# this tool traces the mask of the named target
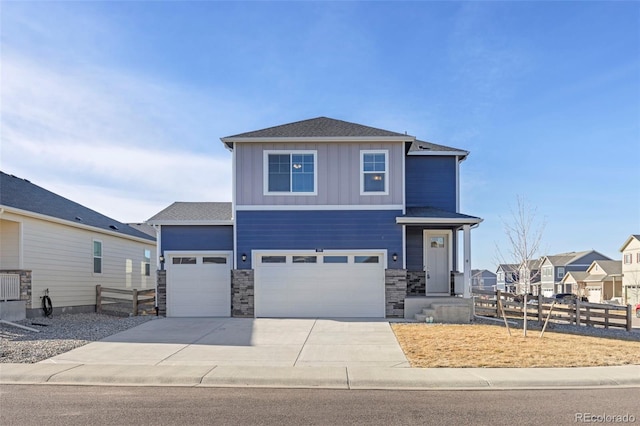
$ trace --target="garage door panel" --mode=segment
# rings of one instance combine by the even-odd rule
[[[214,255],[209,254],[195,253],[189,255],[196,258],[196,264],[174,264],[172,258],[167,266],[167,315],[174,317],[215,317],[219,316],[226,317],[230,316],[231,293],[230,284],[230,266],[228,257],[225,264],[219,260],[205,259]],[[186,257],[184,254],[176,257]]]
[[[324,263],[321,255],[317,255],[317,263],[292,263],[295,254],[287,257],[287,263],[256,263],[255,279],[256,291],[256,316],[261,317],[384,317],[384,270],[380,253],[380,263],[354,263],[354,255],[349,256],[349,263]]]

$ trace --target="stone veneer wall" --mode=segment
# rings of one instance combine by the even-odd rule
[[[166,316],[166,270],[157,270],[157,283],[156,300],[158,311],[158,316]]]
[[[232,304],[231,313],[232,317],[247,317],[252,318],[255,316],[254,311],[254,270],[239,270],[232,270],[231,285],[231,292]]]
[[[387,318],[404,318],[404,300],[407,294],[407,271],[403,269],[387,269],[385,272],[385,301],[386,311],[385,313]]]
[[[407,271],[407,296],[426,296],[426,276],[425,271]]]

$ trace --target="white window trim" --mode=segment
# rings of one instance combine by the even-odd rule
[[[91,250],[92,255],[91,260],[92,258],[91,269],[93,274],[96,275],[102,275],[104,272],[104,245],[102,240],[97,239],[93,239],[92,241]],[[99,257],[95,255],[95,244],[96,242],[100,243],[101,254]],[[100,258],[100,271],[102,272],[95,272],[95,260],[96,258]]]
[[[360,164],[359,168],[360,182],[360,196],[372,196],[389,195],[389,179],[390,175],[389,170],[389,150],[360,150]],[[385,154],[385,169],[384,173],[385,177],[385,187],[384,191],[364,191],[364,154]]]
[[[263,195],[268,196],[317,196],[317,191],[318,163],[317,158],[317,150],[263,150]],[[298,154],[309,154],[313,155],[314,167],[314,192],[291,192],[291,187],[289,192],[269,192],[269,179],[268,158],[270,154],[287,154],[291,155]],[[291,178],[290,185],[293,183]]]

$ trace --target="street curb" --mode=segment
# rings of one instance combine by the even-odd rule
[[[604,367],[548,368],[386,368],[364,367],[275,367],[235,366],[115,365],[83,364],[0,364],[0,385],[24,384],[119,386],[227,387],[286,388],[303,388],[361,390],[478,390],[588,388],[640,387],[640,365]]]

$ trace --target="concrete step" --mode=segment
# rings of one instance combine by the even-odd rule
[[[426,308],[422,309],[422,314],[426,316],[432,316],[436,315],[436,309],[432,308]]]

